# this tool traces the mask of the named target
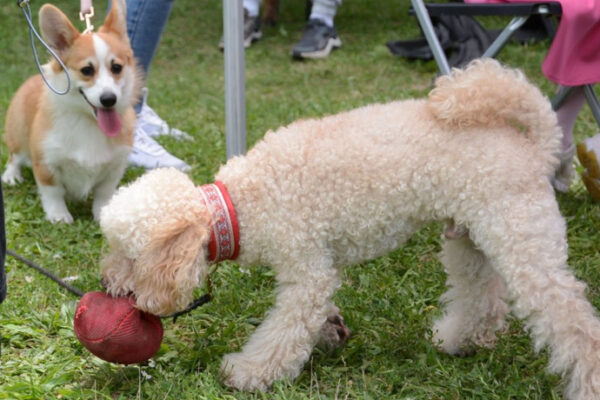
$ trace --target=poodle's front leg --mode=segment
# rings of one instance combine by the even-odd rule
[[[226,385],[242,390],[265,390],[276,380],[283,378],[296,378],[300,373],[314,346],[320,338],[322,327],[326,322],[331,310],[330,298],[339,284],[337,272],[328,264],[325,268],[319,266],[311,271],[302,270],[301,274],[295,273],[292,281],[287,277],[278,276],[279,282],[275,304],[265,320],[257,329],[240,352],[226,355],[221,363],[221,373]]]
[[[329,351],[344,345],[350,336],[350,332],[344,321],[339,309],[332,302],[329,306],[329,310],[327,314],[327,318],[320,330],[317,346],[325,350]]]

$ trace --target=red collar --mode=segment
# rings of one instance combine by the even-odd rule
[[[219,181],[214,181],[216,183],[203,185],[198,187],[203,202],[212,214],[212,221],[211,234],[208,246],[208,258],[209,262],[218,262],[224,260],[232,260],[236,259],[239,253],[239,227],[237,218],[234,207],[228,192],[224,184]]]

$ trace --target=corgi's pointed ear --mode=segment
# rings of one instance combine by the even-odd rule
[[[80,33],[73,25],[65,15],[65,14],[56,7],[49,4],[44,4],[40,10],[39,15],[39,19],[40,29],[43,37],[50,47],[60,55],[68,48],[72,45],[75,40],[79,37]]]
[[[129,43],[127,31],[126,10],[125,0],[112,0],[112,4],[111,9],[105,20],[104,25],[98,30],[101,32],[112,32],[118,35],[125,43]]]

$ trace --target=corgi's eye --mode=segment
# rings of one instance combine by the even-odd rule
[[[121,64],[119,64],[113,63],[115,64],[111,64],[111,71],[113,74],[117,74],[121,73],[121,72],[123,68]]]
[[[80,69],[81,74],[85,76],[93,76],[95,71],[94,72],[94,67],[90,65],[89,65]]]

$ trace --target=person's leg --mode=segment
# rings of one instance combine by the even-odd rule
[[[260,17],[260,7],[262,0],[243,0],[244,16],[244,48],[247,48],[251,46],[253,42],[259,40],[262,36]],[[219,42],[219,47],[222,51],[224,48],[224,37],[222,36]]]
[[[559,156],[561,162],[552,183],[557,191],[568,192],[574,171],[573,164],[573,159],[575,152],[575,147],[573,135],[573,130],[576,118],[585,101],[585,95],[582,87],[573,88],[566,100],[556,112],[559,125],[563,130],[562,152]],[[586,139],[577,145],[576,149],[578,157],[584,169],[582,173],[582,179],[592,198],[596,201],[600,201],[600,133],[594,136]]]
[[[128,34],[134,54],[147,77],[154,56],[173,5],[173,0],[127,0],[127,22]],[[129,159],[130,164],[150,169],[154,168],[171,166],[185,171],[190,169],[189,165],[170,154],[151,137],[168,134],[178,137],[190,137],[186,133],[174,128],[170,129],[167,123],[154,112],[146,103],[148,90],[144,87],[142,99],[134,106],[138,118],[134,138],[134,144]]]
[[[559,156],[560,160],[560,164],[553,180],[553,185],[557,191],[568,192],[574,171],[573,164],[573,158],[575,153],[575,149],[573,135],[573,129],[576,118],[585,100],[582,88],[573,88],[571,92],[556,112],[559,126],[561,127],[563,133],[562,146],[562,151]]]
[[[127,8],[127,28],[131,46],[138,61],[147,76],[150,66],[159,43],[165,26],[172,8],[173,0],[127,0],[126,4]]]
[[[292,50],[292,56],[297,59],[306,58],[323,58],[328,56],[332,50],[339,48],[341,45],[341,41],[334,26],[334,18],[338,8],[341,4],[343,0],[314,0],[308,22],[305,26],[302,37],[298,43]]]
[[[256,17],[258,17],[260,8],[261,0],[243,0],[243,9],[247,11],[249,16]]]
[[[334,25],[334,20],[338,6],[343,2],[340,0],[314,0],[309,19],[318,19],[326,23],[328,26],[333,27]]]

